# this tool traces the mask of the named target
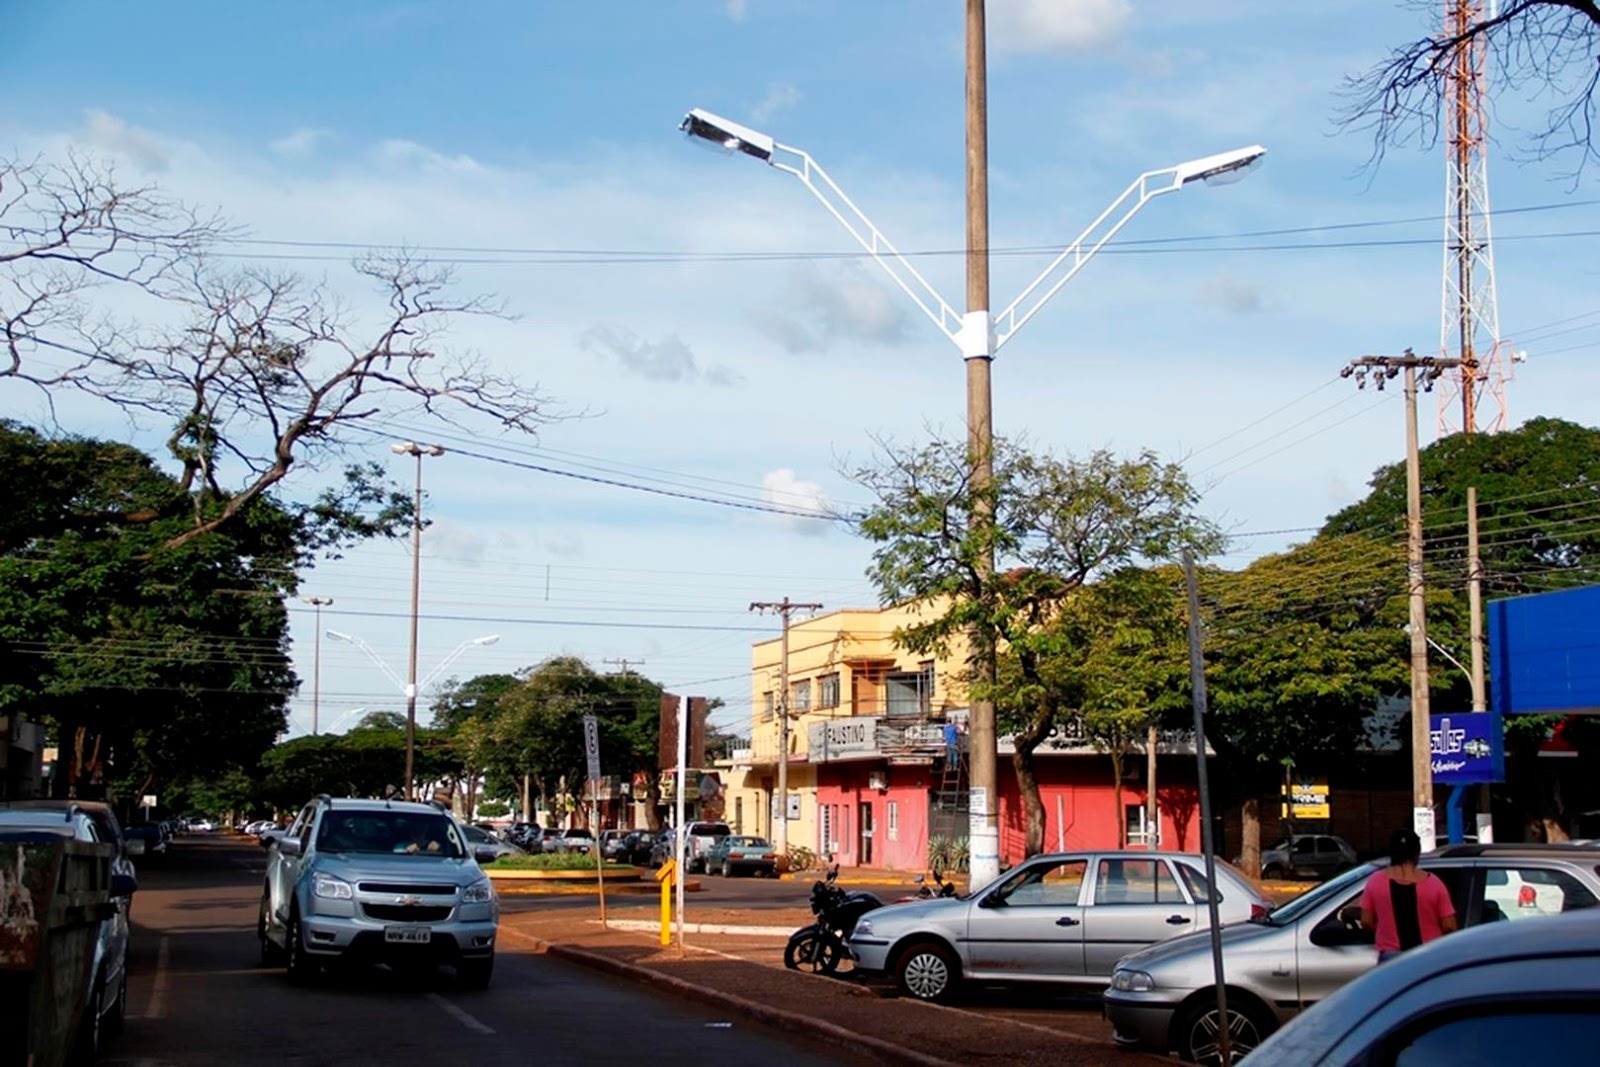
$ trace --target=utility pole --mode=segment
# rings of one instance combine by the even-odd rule
[[[1485,639],[1483,631],[1482,592],[1482,568],[1480,554],[1476,486],[1468,486],[1467,493],[1468,587],[1470,618],[1470,651],[1472,711],[1487,711],[1487,704],[1485,674]]]
[[[610,658],[606,658],[601,661],[605,665],[619,665],[619,673],[626,675],[630,674],[630,665],[644,665],[646,660],[631,660],[627,658],[614,659]]]
[[[993,421],[991,375],[994,338],[990,304],[986,59],[986,17],[984,0],[967,0],[965,30],[966,52],[966,154],[967,210],[966,253],[967,307],[958,338],[967,370],[968,459],[973,503],[968,521],[976,536],[979,552],[975,567],[979,584],[988,584],[994,572],[993,525]],[[999,875],[999,850],[996,718],[993,700],[988,696],[969,701],[970,763],[969,825],[970,873],[974,886],[991,881]],[[979,624],[970,631],[975,681],[991,687],[996,677],[996,649],[991,631]]]
[[[307,603],[313,606],[315,610],[314,662],[313,675],[313,706],[312,735],[316,736],[319,732],[320,676],[320,643],[322,632],[320,619],[322,607],[334,604],[333,598],[314,596],[301,598]]]
[[[1341,370],[1341,377],[1355,376],[1359,388],[1364,388],[1369,373],[1380,391],[1386,381],[1404,372],[1407,491],[1407,557],[1411,678],[1410,695],[1414,827],[1426,852],[1435,848],[1431,752],[1431,730],[1421,507],[1420,470],[1417,419],[1417,372],[1421,369],[1424,386],[1428,391],[1445,370],[1459,366],[1459,360],[1415,356],[1409,347],[1400,357],[1363,356]]]
[[[777,763],[778,779],[777,785],[778,801],[773,819],[774,825],[775,850],[781,858],[788,855],[788,776],[790,723],[788,666],[789,652],[789,630],[791,613],[797,610],[812,612],[822,609],[821,603],[794,603],[787,596],[780,602],[751,602],[749,610],[765,613],[770,611],[781,616],[780,685],[777,708],[780,725],[780,755]]]
[[[409,801],[415,799],[414,777],[415,727],[416,714],[420,564],[420,542],[422,526],[422,461],[425,456],[441,456],[445,450],[438,444],[419,445],[408,441],[391,445],[391,450],[396,454],[416,456],[416,468],[414,504],[412,530],[412,570],[408,670],[405,694],[407,700],[404,798]]]

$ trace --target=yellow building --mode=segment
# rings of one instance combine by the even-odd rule
[[[962,678],[964,659],[958,647],[938,661],[902,651],[891,638],[896,629],[919,620],[916,607],[903,606],[881,609],[845,609],[791,622],[788,640],[788,843],[835,857],[843,864],[918,869],[925,866],[930,828],[965,837],[956,813],[965,809],[966,761],[947,759],[951,728],[959,751],[965,749],[966,698]],[[753,645],[751,747],[735,751],[730,767],[726,816],[736,831],[773,837],[782,746],[782,639],[776,637]]]

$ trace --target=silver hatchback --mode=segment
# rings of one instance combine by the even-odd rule
[[[1230,1042],[1236,1055],[1252,1049],[1287,1020],[1369,970],[1377,963],[1372,931],[1360,928],[1356,914],[1366,880],[1383,865],[1371,863],[1352,869],[1258,919],[1221,930],[1228,1004]],[[1155,945],[1120,961],[1102,1003],[1119,1045],[1163,1052],[1174,1050],[1192,1062],[1216,1062],[1220,1029],[1209,937],[1188,936]],[[1464,926],[1493,922],[1511,922],[1594,907],[1600,902],[1600,851],[1566,846],[1462,845],[1425,855],[1420,865],[1444,881]]]
[[[1032,857],[969,896],[901,904],[868,913],[857,924],[848,944],[859,969],[893,978],[905,995],[923,1000],[947,1000],[963,980],[986,982],[1039,982],[1105,986],[1119,958],[1148,945],[1209,925],[1208,892],[1202,855],[1147,851],[1050,853]],[[1238,922],[1268,911],[1268,901],[1236,870],[1220,860],[1216,867],[1221,922]]]

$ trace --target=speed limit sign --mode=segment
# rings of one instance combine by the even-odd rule
[[[585,715],[583,719],[588,778],[597,783],[601,776],[597,718],[592,715]]]

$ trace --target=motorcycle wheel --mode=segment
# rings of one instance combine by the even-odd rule
[[[812,929],[793,936],[785,947],[784,958],[785,966],[790,969],[822,974],[833,974],[838,970],[842,957],[842,949],[836,939]]]

